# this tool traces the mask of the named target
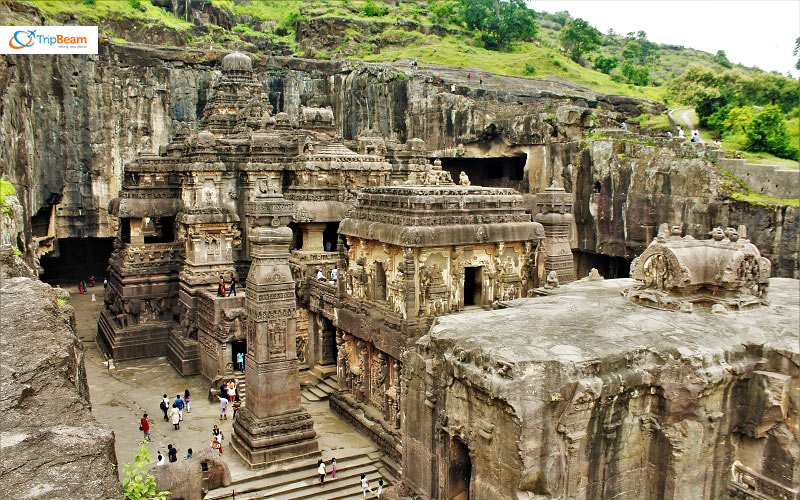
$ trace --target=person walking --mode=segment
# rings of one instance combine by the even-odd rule
[[[191,413],[190,407],[191,405],[191,396],[190,391],[186,388],[184,394],[184,401],[187,413]]]
[[[140,420],[140,429],[143,433],[144,439],[145,437],[149,442],[153,442],[150,433],[150,423],[148,419],[148,415],[149,414],[145,413]]]
[[[211,445],[212,449],[218,450],[220,456],[224,455],[223,454],[222,445],[218,440],[212,439]]]
[[[373,494],[374,494],[374,492],[369,486],[367,478],[365,473],[362,473],[360,479],[363,496],[366,500],[367,495],[367,491],[368,491]]]
[[[220,276],[220,280],[219,281],[217,295],[221,297],[224,297],[226,292],[225,287],[225,283],[224,278],[221,274]]]
[[[169,420],[168,414],[169,404],[169,399],[165,393],[162,398],[162,400],[160,404],[160,408],[162,411],[164,415],[164,420]]]
[[[472,80],[471,79],[471,73],[468,72],[467,77],[468,81]]]
[[[188,448],[186,457],[185,457],[187,460],[192,458],[193,454],[192,448]]]
[[[454,94],[456,93],[456,88],[455,84],[451,84],[451,93]]]
[[[168,446],[168,459],[170,463],[178,462],[177,461],[177,449],[170,444]]]
[[[180,413],[177,407],[173,406],[168,409],[168,414],[170,421],[173,425],[175,430],[179,430],[180,426]]]
[[[221,443],[224,439],[224,435],[223,433],[217,424],[216,423],[213,427],[212,432],[212,437],[216,440]]]
[[[179,420],[182,421],[183,419],[183,410],[185,406],[184,402],[181,398],[180,394],[178,394],[174,403],[173,404],[174,407],[177,408],[179,415]]]
[[[332,460],[331,464],[332,466],[332,470],[331,475],[332,473],[332,478],[335,479],[336,477],[337,472],[336,461],[335,456]]]
[[[375,496],[375,498],[380,498],[383,488],[383,481],[384,480],[380,479],[378,481],[378,487]]]
[[[240,352],[236,354],[237,364],[239,371],[244,371],[244,352]]]
[[[226,399],[224,395],[223,395],[219,397],[220,405],[220,420],[225,419],[227,419],[227,408],[229,401],[230,400]]]
[[[319,477],[319,481],[320,487],[324,486],[324,482],[326,474],[326,469],[325,464],[323,460],[319,460],[318,462],[318,466],[317,470]]]
[[[108,279],[104,277],[103,283],[104,289],[106,289],[108,284]]]
[[[156,465],[160,466],[165,464],[164,458],[159,449],[157,456],[157,461]]]
[[[232,275],[230,287],[227,296],[231,296],[231,292],[235,297],[236,295],[236,277]]]
[[[236,394],[236,383],[233,379],[231,380],[230,380],[227,386],[227,390],[228,400],[231,401],[235,401],[237,397]]]

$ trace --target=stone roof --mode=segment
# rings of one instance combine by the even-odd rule
[[[224,57],[222,60],[222,71],[237,71],[241,72],[248,71],[252,71],[252,62],[250,57],[240,52],[232,52]]]
[[[315,156],[349,156],[347,157],[359,156],[359,154],[351,150],[344,145],[340,142],[332,142],[323,146],[312,154]]]

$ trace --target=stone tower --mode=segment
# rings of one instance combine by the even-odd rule
[[[291,220],[294,209],[293,204],[271,190],[265,179],[257,182],[257,194],[254,201],[246,203],[246,212],[253,226],[249,239],[252,262],[246,283],[247,339],[247,352],[245,366],[247,393],[246,405],[238,412],[234,425],[233,447],[252,468],[264,467],[273,463],[308,457],[319,453],[312,418],[300,403],[298,371],[296,353],[296,309],[295,286],[288,263],[288,252],[292,234],[287,225]]]
[[[575,280],[573,257],[570,244],[570,227],[574,221],[572,193],[568,193],[562,188],[552,186],[535,195],[534,220],[543,225],[546,236],[539,248],[542,253],[537,260],[538,264],[537,276],[538,282],[537,286],[541,286],[550,272],[556,271],[559,283],[564,284]]]

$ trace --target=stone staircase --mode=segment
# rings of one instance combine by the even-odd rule
[[[272,500],[350,500],[363,499],[360,484],[361,473],[366,473],[371,487],[376,490],[378,479],[383,479],[385,488],[395,481],[381,465],[379,452],[373,448],[356,449],[325,453],[328,472],[324,486],[319,487],[316,459],[304,460],[288,464],[278,470],[252,471],[233,477],[231,486],[210,490],[203,500]],[[337,459],[337,479],[332,479],[330,475],[330,460],[334,454]]]
[[[315,384],[305,386],[301,391],[301,402],[306,403],[327,400],[331,393],[340,389],[335,377],[329,376],[322,380],[318,380]]]

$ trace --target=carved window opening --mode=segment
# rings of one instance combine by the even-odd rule
[[[602,188],[601,184],[599,181],[595,181],[593,189],[594,193],[600,193]]]
[[[161,217],[159,218],[147,218],[143,227],[144,243],[170,243],[175,241],[174,221],[174,217]]]
[[[387,297],[386,275],[383,263],[375,262],[375,301],[386,301]]]
[[[471,468],[471,461],[468,447],[461,440],[454,438],[450,438],[448,445],[447,462],[447,480],[445,496],[448,500],[469,500],[470,496]]]
[[[303,233],[301,229],[297,223],[292,222],[287,225],[292,231],[292,238],[290,246],[290,250],[301,250],[303,246]]]
[[[120,237],[123,243],[130,243],[131,239],[130,220],[129,218],[120,218]]]
[[[483,301],[483,291],[482,287],[483,275],[483,266],[477,267],[464,267],[464,305],[467,306],[481,305]]]
[[[339,222],[328,222],[325,229],[323,233],[323,247],[326,252],[333,252],[337,250],[338,232]]]

